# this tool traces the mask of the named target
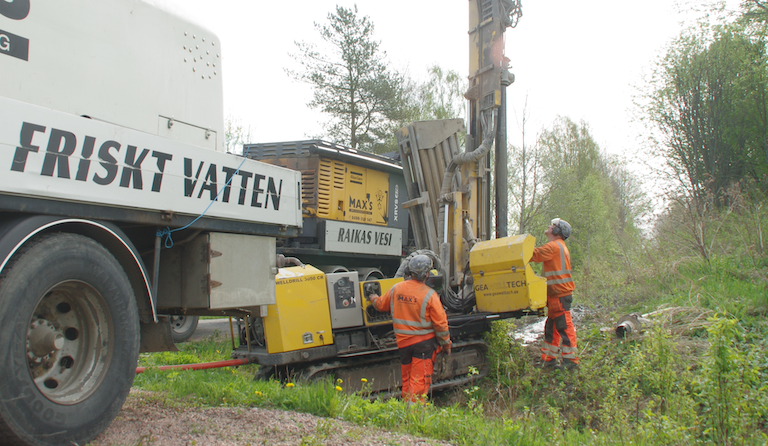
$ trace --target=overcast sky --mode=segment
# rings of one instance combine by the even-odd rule
[[[291,2],[258,0],[170,0],[217,34],[221,41],[225,112],[252,130],[252,143],[304,139],[321,134],[324,116],[306,106],[313,96],[311,88],[287,76],[284,68],[299,69],[298,63],[288,54],[297,52],[294,41],[317,41],[319,37],[314,22],[327,23],[326,17],[338,5],[352,7],[356,2],[360,15],[368,15],[375,26],[375,36],[394,68],[407,71],[414,78],[425,78],[427,67],[433,64],[468,75],[468,2],[464,0],[415,0],[357,1],[295,0]],[[599,145],[607,152],[630,157],[639,151],[638,135],[644,131],[631,123],[632,97],[666,44],[680,32],[682,19],[690,18],[690,8],[704,0],[681,6],[677,0],[648,0],[641,2],[606,0],[525,0],[519,27],[506,31],[506,55],[510,60],[517,81],[508,89],[509,143],[520,145],[519,123],[527,96],[529,123],[526,129],[526,140],[531,143],[541,128],[551,125],[558,115],[587,123]],[[729,4],[737,5],[739,0],[730,0]]]

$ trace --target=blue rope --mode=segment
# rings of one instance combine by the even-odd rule
[[[247,159],[250,148],[243,154],[243,159],[236,170],[216,196],[208,205],[203,212],[188,224],[180,228],[172,229],[168,227],[162,229],[158,229],[156,233],[156,237],[165,237],[164,244],[165,248],[170,248],[173,246],[173,242],[171,234],[174,232],[185,230],[194,224],[206,214],[210,208],[218,199],[221,194],[229,187],[231,182],[238,173]]]

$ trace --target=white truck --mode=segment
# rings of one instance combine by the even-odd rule
[[[14,445],[83,445],[103,431],[118,413],[132,385],[139,352],[174,349],[168,320],[171,315],[204,314],[244,316],[275,302],[276,238],[295,236],[302,226],[301,173],[225,153],[221,45],[216,35],[187,19],[170,5],[157,0],[0,0],[0,378],[0,443]]]

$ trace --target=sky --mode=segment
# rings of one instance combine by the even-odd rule
[[[643,2],[626,2],[611,0],[523,0],[523,16],[515,29],[507,29],[505,50],[516,80],[508,89],[508,142],[519,146],[522,141],[520,125],[524,109],[527,116],[525,144],[532,144],[538,132],[552,124],[558,116],[565,116],[576,122],[585,121],[599,146],[608,153],[631,158],[641,152],[641,140],[646,131],[633,121],[633,97],[667,44],[682,31],[681,21],[691,19],[691,6],[702,2],[674,0],[647,0]],[[327,16],[338,5],[352,8],[357,3],[358,14],[369,16],[375,27],[374,38],[379,41],[392,68],[407,72],[413,79],[425,80],[428,66],[434,65],[468,75],[468,0],[417,0],[357,1],[295,0],[291,2],[258,0],[168,0],[216,34],[221,40],[225,114],[249,129],[252,143],[298,140],[319,136],[326,117],[306,105],[312,98],[312,89],[286,74],[285,69],[298,69],[300,64],[289,54],[297,54],[296,41],[311,42],[320,40],[314,23],[327,24]],[[739,0],[728,0],[734,10]]]

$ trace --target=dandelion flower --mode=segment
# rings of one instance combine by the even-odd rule
[[[338,377],[337,382],[339,384],[343,383],[343,381],[340,377],[339,379]]]
[[[335,388],[337,391],[341,391],[343,390],[340,386],[336,386]]]
[[[262,392],[257,390],[256,392],[255,390],[255,395],[259,396],[263,396]]]
[[[361,382],[366,383],[369,381],[365,378],[361,378]]]
[[[294,383],[288,383],[287,382],[286,387],[294,387]]]

